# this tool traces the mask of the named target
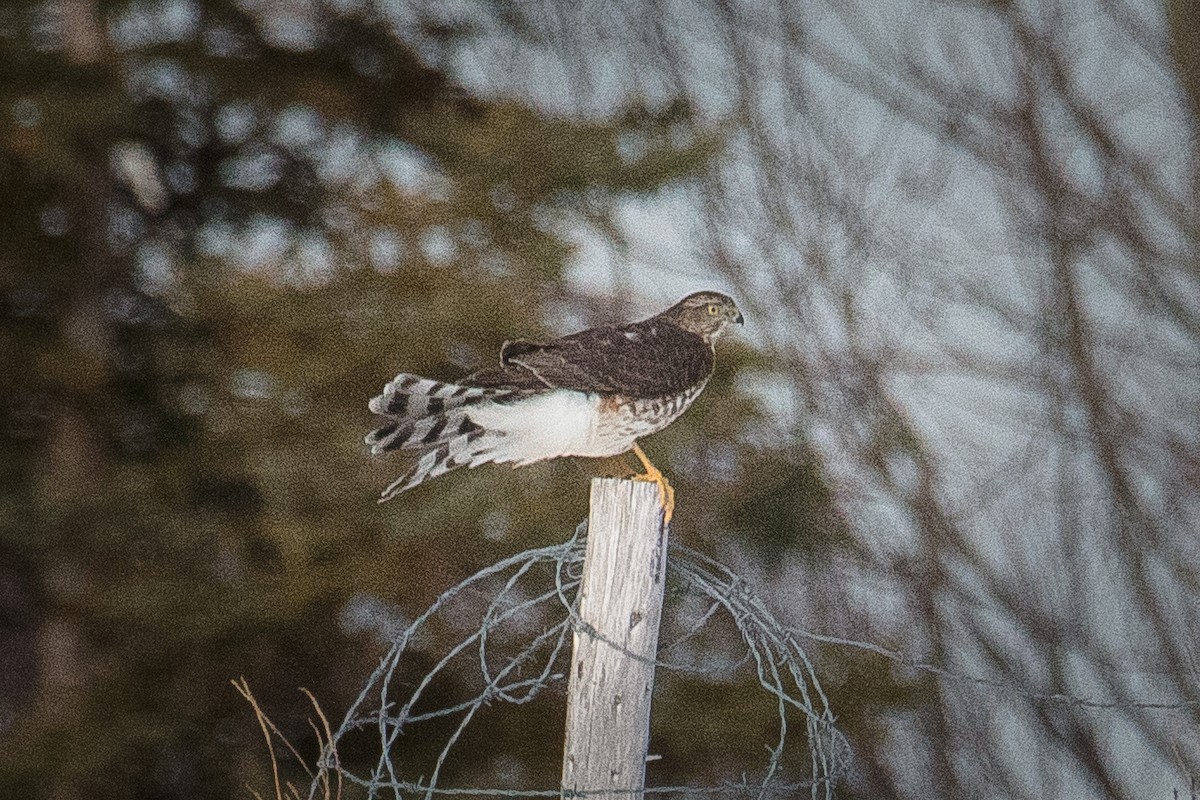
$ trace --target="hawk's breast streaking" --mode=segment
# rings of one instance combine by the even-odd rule
[[[660,314],[640,322],[594,328],[542,343],[520,340],[505,343],[498,367],[483,369],[455,383],[444,383],[405,373],[398,374],[369,405],[370,410],[387,420],[365,438],[375,454],[400,449],[419,451],[416,461],[381,494],[381,502],[454,468],[494,462],[521,465],[563,456],[604,457],[634,450],[666,493],[665,481],[642,454],[636,440],[665,428],[689,407],[703,389],[714,367],[714,340],[743,317],[732,299],[715,291],[694,293]]]

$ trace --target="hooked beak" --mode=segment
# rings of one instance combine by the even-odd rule
[[[744,324],[744,318],[740,310],[734,320],[737,324],[742,325]]]

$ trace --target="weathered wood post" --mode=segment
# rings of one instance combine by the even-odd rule
[[[648,482],[602,478],[592,480],[586,554],[581,584],[569,682],[562,778],[563,797],[586,791],[588,797],[627,800],[641,796],[644,785],[654,668],[665,581],[667,538],[656,484]]]

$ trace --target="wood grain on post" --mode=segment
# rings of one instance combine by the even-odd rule
[[[641,796],[644,786],[654,668],[664,589],[667,541],[657,486],[649,482],[599,478],[592,480],[586,556],[579,594],[579,619],[575,628],[569,684],[562,780],[563,797],[585,792],[587,798],[627,799]]]

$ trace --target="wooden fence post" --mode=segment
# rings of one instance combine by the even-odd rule
[[[667,536],[655,483],[598,477],[592,480],[586,554],[581,584],[569,682],[562,778],[563,797],[586,791],[586,797],[627,800],[640,797],[644,786],[654,668],[665,581]]]

